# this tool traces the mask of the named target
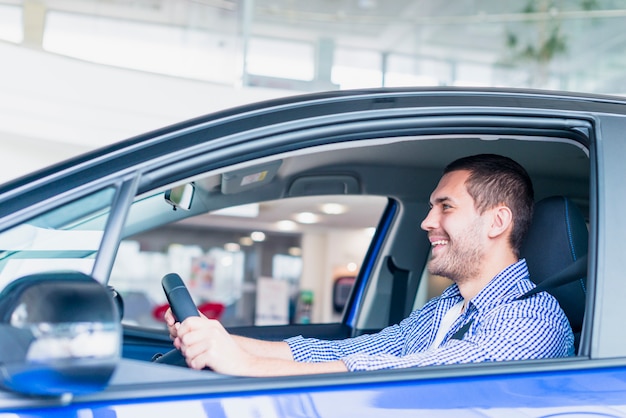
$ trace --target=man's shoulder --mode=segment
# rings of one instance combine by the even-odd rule
[[[529,278],[518,282],[515,287],[503,298],[499,304],[493,306],[493,310],[503,314],[512,314],[516,316],[548,316],[557,318],[565,316],[556,298],[547,291],[542,291],[527,297],[523,297],[528,291],[532,290],[535,286]]]

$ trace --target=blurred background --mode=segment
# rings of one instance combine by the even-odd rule
[[[270,98],[315,91],[390,86],[494,86],[525,87],[614,94],[626,94],[626,0],[314,0],[0,0],[0,140],[4,162],[0,167],[0,182],[87,150],[185,119],[236,105]]]
[[[0,0],[0,183],[89,150],[189,118],[255,101],[316,91],[403,86],[482,86],[548,89],[619,95],[626,95],[626,0],[120,0]],[[224,268],[244,286],[255,286],[259,277],[287,277],[290,293],[304,292],[317,302],[311,315],[314,321],[328,321],[338,316],[332,306],[330,288],[338,278],[354,276],[368,243],[357,235],[374,228],[385,201],[367,206],[372,208],[359,225],[337,222],[330,229],[324,216],[354,216],[354,207],[344,201],[341,214],[320,214],[316,224],[327,232],[307,233],[297,230],[271,232],[259,224],[245,230],[217,230],[213,224],[198,222],[124,243],[114,276],[124,284],[132,274],[139,290],[146,279],[158,275],[135,263],[141,257],[145,266],[161,265],[170,259],[177,271],[192,271],[204,259],[211,269]],[[311,251],[325,254],[325,271],[311,271],[302,260],[303,241]],[[358,244],[334,249],[331,244],[344,233]],[[301,277],[327,275],[324,286],[315,288],[312,278],[303,289]],[[162,236],[177,236],[180,242],[173,246],[159,241]],[[317,204],[338,202],[310,202],[312,209],[298,208],[299,213],[314,213]],[[256,231],[264,234],[260,241],[251,237]],[[157,287],[148,297],[159,298]],[[150,310],[161,301],[150,300]],[[247,311],[247,321],[255,314]]]

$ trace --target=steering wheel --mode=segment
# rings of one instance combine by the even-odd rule
[[[178,322],[182,322],[187,318],[191,316],[199,316],[198,310],[180,276],[174,273],[166,274],[162,279],[162,286],[175,318]],[[167,353],[153,358],[153,362],[178,366],[183,367],[188,367],[184,357],[179,350],[173,349]]]

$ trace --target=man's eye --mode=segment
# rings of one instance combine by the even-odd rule
[[[451,209],[452,207],[451,205],[447,204],[442,204],[442,209],[444,210]]]

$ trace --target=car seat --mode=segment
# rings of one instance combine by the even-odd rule
[[[585,273],[570,273],[555,281],[554,278],[577,262],[585,261],[588,249],[588,230],[586,220],[579,207],[569,199],[562,196],[553,196],[542,200],[536,203],[532,222],[521,249],[521,256],[526,259],[531,279],[540,289],[544,288],[556,298],[567,317],[574,333],[576,351],[578,348],[585,309],[586,291],[586,262],[583,266]]]

